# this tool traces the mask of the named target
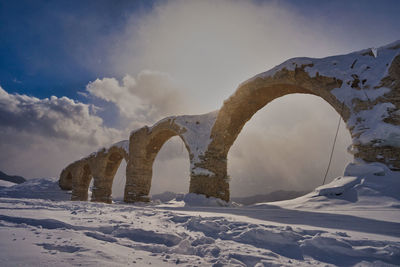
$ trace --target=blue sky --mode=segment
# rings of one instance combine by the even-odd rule
[[[152,7],[151,1],[106,1],[102,0],[96,1],[10,1],[0,1],[0,35],[2,36],[0,44],[0,84],[11,92],[15,92],[44,97],[52,95],[61,96],[76,96],[76,91],[81,89],[91,80],[109,74],[107,68],[92,69],[79,60],[79,56],[84,52],[90,57],[99,62],[105,59],[94,48],[101,39],[123,28],[128,18],[134,13],[144,12]]]
[[[63,1],[25,0],[0,0],[0,151],[8,151],[0,154],[0,171],[29,177],[56,177],[67,164],[113,143],[128,138],[131,130],[147,125],[151,125],[164,117],[172,115],[205,113],[220,108],[224,100],[232,94],[239,83],[292,57],[325,57],[388,44],[400,38],[400,1],[390,0],[319,1],[315,0],[255,1],[203,0],[199,1],[97,0]],[[326,158],[336,128],[338,114],[325,102],[313,96],[294,96],[278,99],[261,110],[246,125],[228,155],[233,195],[245,195],[270,191],[275,189],[306,190],[318,185],[326,167],[322,159]],[[182,144],[179,138],[167,142],[154,165],[156,192],[171,190],[186,191],[188,186],[188,156],[181,151]],[[345,149],[351,142],[349,132],[342,126],[328,181],[343,173],[343,168],[351,158]],[[291,149],[294,147],[304,147],[313,149]],[[121,170],[117,179],[124,178]]]

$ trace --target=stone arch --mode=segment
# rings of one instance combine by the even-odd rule
[[[93,174],[94,183],[93,184],[91,201],[96,202],[112,203],[112,187],[114,178],[117,171],[123,159],[128,160],[128,154],[125,149],[120,146],[121,142],[114,145],[107,149],[103,149],[94,154],[89,161]],[[125,146],[125,142],[127,145],[127,141],[123,141]]]
[[[61,172],[60,177],[59,183],[60,187],[64,190],[72,190],[71,200],[82,201],[88,201],[88,190],[90,183],[92,179],[92,173],[87,158],[84,158],[69,165]]]
[[[190,192],[198,193],[220,198],[229,201],[229,178],[227,172],[227,153],[245,124],[256,112],[275,99],[292,93],[312,94],[320,97],[330,104],[342,117],[353,139],[352,151],[355,157],[367,161],[381,161],[394,170],[400,170],[400,148],[393,146],[379,145],[380,141],[384,142],[387,137],[377,135],[367,122],[369,117],[363,115],[376,105],[382,103],[388,106],[393,113],[400,108],[397,100],[400,95],[398,80],[400,73],[400,56],[388,60],[391,66],[386,77],[384,72],[380,73],[383,79],[377,83],[368,84],[367,78],[361,81],[361,74],[375,65],[374,56],[364,51],[344,56],[334,57],[330,60],[324,59],[311,59],[299,58],[290,60],[241,84],[234,94],[225,101],[219,112],[211,133],[212,141],[205,152],[201,162],[195,164],[214,173],[212,177],[201,175],[191,175]],[[346,64],[341,75],[332,75],[329,69],[324,71],[324,68],[336,68],[333,66]],[[399,117],[395,121],[391,115],[391,120],[384,121],[384,123],[399,127]],[[365,64],[356,65],[358,61]],[[375,99],[368,97],[367,92]],[[318,69],[322,69],[322,73],[319,73]],[[367,97],[363,97],[363,92]]]
[[[150,201],[148,195],[149,195],[151,186],[153,171],[153,164],[156,157],[163,145],[171,138],[178,135],[182,140],[188,152],[191,159],[193,158],[191,151],[183,135],[188,130],[176,123],[177,117],[170,117],[160,121],[151,127],[144,127],[131,133],[130,139],[129,156],[129,160],[127,164],[126,175],[126,183],[124,195],[124,202]]]
[[[80,175],[74,176],[75,178],[75,182],[73,179],[73,185],[71,199],[72,200],[87,201],[88,199],[88,191],[90,183],[93,177],[92,174],[89,164],[86,163],[79,169]]]
[[[229,200],[229,181],[227,171],[227,156],[230,148],[246,123],[259,110],[275,99],[291,94],[297,93],[304,94],[310,94],[322,97],[325,100],[340,114],[345,122],[349,117],[349,111],[347,107],[342,105],[330,92],[334,88],[341,87],[343,81],[334,78],[318,76],[314,78],[308,79],[304,69],[304,65],[294,71],[289,71],[285,68],[274,76],[266,79],[256,78],[241,85],[233,95],[228,99],[224,103],[218,114],[217,118],[211,133],[212,141],[205,154],[205,160],[198,165],[213,172],[216,176],[204,178],[200,175],[192,177],[191,184],[191,192],[198,193],[202,193],[207,192],[206,195],[220,198],[225,200]]]
[[[69,166],[67,168],[63,169],[60,175],[59,181],[59,185],[62,190],[72,190],[72,172],[71,167],[70,169]]]
[[[72,190],[71,200],[86,201],[88,200],[88,192],[90,183],[93,177],[93,187],[91,201],[100,202],[111,203],[112,199],[111,195],[113,179],[120,164],[123,159],[128,160],[127,145],[129,141],[121,141],[108,148],[104,148],[96,152],[69,165],[61,172],[59,182],[61,189],[66,190]]]

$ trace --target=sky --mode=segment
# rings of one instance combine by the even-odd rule
[[[0,0],[0,150],[0,171],[27,177],[56,177],[67,164],[110,144],[128,138],[131,130],[154,123],[167,115],[199,114],[218,109],[243,81],[292,57],[324,57],[387,44],[400,38],[400,3],[394,0],[310,1],[125,1],[121,0],[73,1],[12,1]],[[243,196],[279,190],[309,190],[321,184],[328,160],[339,116],[323,99],[306,95],[289,95],[273,101],[257,113],[246,125],[228,154],[228,168],[231,178],[232,196]],[[152,194],[167,190],[187,192],[189,183],[189,164],[188,155],[178,137],[174,137],[164,145],[154,164]],[[345,166],[352,158],[345,150],[351,142],[350,135],[342,123],[328,180],[341,175]],[[121,196],[124,180],[124,162],[115,179],[114,196]]]

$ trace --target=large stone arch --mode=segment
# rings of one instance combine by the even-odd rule
[[[370,162],[376,161],[385,163],[393,170],[400,170],[400,150],[399,146],[400,104],[400,58],[399,54],[400,45],[382,48],[376,51],[382,58],[377,59],[371,50],[365,50],[347,55],[321,59],[299,58],[291,59],[269,71],[258,75],[240,85],[234,94],[225,101],[219,112],[211,133],[211,142],[197,166],[213,172],[213,176],[192,175],[190,190],[192,192],[220,198],[224,200],[229,200],[229,180],[227,172],[227,153],[245,124],[257,111],[275,99],[291,93],[311,94],[321,97],[331,105],[342,117],[353,139],[352,151],[355,158]],[[371,122],[371,113],[375,121]],[[380,112],[380,116],[376,116],[376,112]],[[383,109],[377,111],[374,108]]]

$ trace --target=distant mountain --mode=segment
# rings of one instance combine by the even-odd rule
[[[291,191],[279,190],[266,194],[262,194],[245,197],[231,197],[231,201],[245,205],[249,205],[257,203],[268,202],[279,201],[291,199],[300,197],[310,192],[304,191]],[[179,194],[168,191],[158,194],[152,195],[152,200],[159,200],[162,202],[167,202],[174,199]]]
[[[8,175],[5,173],[0,171],[0,180],[2,180],[18,184],[24,183],[27,180],[23,177],[19,176],[12,176]]]
[[[284,200],[293,199],[304,195],[310,192],[305,191],[291,191],[280,190],[265,194],[260,194],[252,196],[246,197],[232,197],[231,200],[238,203],[245,205],[249,205],[257,203],[268,202],[280,201]]]

